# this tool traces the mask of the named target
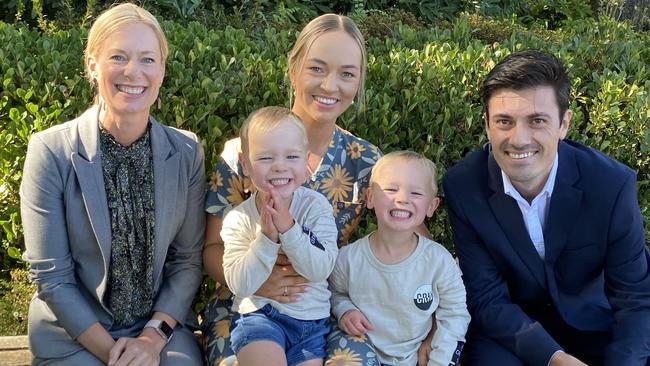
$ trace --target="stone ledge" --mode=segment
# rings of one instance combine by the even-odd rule
[[[27,336],[0,336],[0,366],[27,366],[31,364],[31,353],[29,350]]]

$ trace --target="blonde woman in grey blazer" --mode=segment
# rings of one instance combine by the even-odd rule
[[[29,310],[29,339],[35,365],[200,365],[202,361],[198,345],[184,324],[195,292],[201,280],[201,253],[204,230],[202,207],[204,192],[204,163],[200,146],[194,134],[162,125],[149,116],[149,109],[156,99],[164,74],[167,45],[157,20],[143,8],[130,4],[122,4],[108,10],[97,19],[90,31],[85,59],[88,76],[97,89],[97,103],[78,118],[33,135],[29,144],[21,187],[21,206],[26,248],[24,258],[29,262],[31,278],[38,287]]]

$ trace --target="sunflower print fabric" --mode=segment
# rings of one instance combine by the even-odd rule
[[[360,337],[348,335],[339,329],[336,321],[332,321],[332,330],[327,338],[326,349],[327,358],[324,364],[326,366],[381,366],[375,350],[370,341],[365,335]]]
[[[304,185],[324,195],[332,205],[338,232],[337,243],[341,246],[347,244],[360,222],[365,209],[365,195],[368,188],[371,169],[382,154],[377,147],[341,128],[336,126],[332,139],[319,167]],[[249,197],[253,189],[250,180],[244,176],[238,157],[240,151],[240,140],[236,138],[226,142],[223,152],[211,175],[205,205],[206,212],[223,218],[228,211]],[[206,305],[203,333],[206,337],[205,352],[209,365],[218,364],[233,354],[230,348],[229,335],[226,331],[224,321],[230,319],[231,298],[223,294],[224,288],[219,288],[213,299]],[[356,365],[355,357],[351,357],[349,365]],[[364,365],[365,357],[361,356],[358,365]],[[339,353],[337,360],[348,356]]]

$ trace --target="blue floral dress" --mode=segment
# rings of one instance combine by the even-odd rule
[[[341,128],[336,126],[328,149],[316,171],[304,185],[323,194],[332,204],[338,232],[339,247],[347,244],[358,225],[365,210],[365,201],[371,170],[381,154],[377,147]],[[240,149],[240,142],[238,138],[228,141],[211,175],[205,205],[206,212],[222,218],[229,210],[249,197],[253,188],[249,179],[244,176],[238,160]],[[219,365],[224,359],[233,354],[229,343],[229,327],[231,315],[232,295],[225,286],[218,286],[215,295],[206,305],[203,332],[206,338],[206,355],[209,365]]]

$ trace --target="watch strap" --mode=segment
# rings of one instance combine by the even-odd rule
[[[169,324],[162,320],[155,319],[151,319],[146,323],[145,328],[151,328],[155,329],[158,334],[168,343],[173,334],[173,328]]]

